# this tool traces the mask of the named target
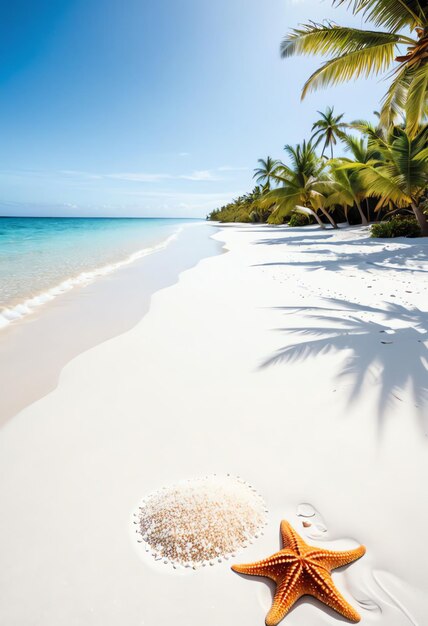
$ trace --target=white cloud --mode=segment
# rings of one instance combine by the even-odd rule
[[[53,183],[58,182],[70,181],[75,185],[80,183],[87,184],[93,181],[98,181],[101,183],[104,181],[119,181],[133,183],[159,183],[171,181],[188,181],[197,183],[226,181],[232,180],[232,176],[227,176],[227,174],[249,171],[247,167],[221,166],[216,168],[208,169],[194,170],[188,173],[184,173],[172,174],[164,172],[137,172],[139,171],[97,173],[88,171],[68,169],[54,171],[44,170],[0,170],[0,177],[15,178],[42,178],[51,180]]]
[[[223,166],[220,167],[216,169],[221,172],[234,172],[245,171],[249,171],[249,168],[245,167],[224,166]]]
[[[104,177],[101,175],[87,172],[76,170],[62,170],[58,173],[68,176],[75,176],[82,177],[88,179],[101,179]]]
[[[211,181],[220,180],[212,171],[208,170],[199,170],[187,175],[180,175],[179,178],[192,181]]]
[[[240,167],[222,166],[214,169],[196,170],[189,173],[174,175],[166,173],[134,172],[122,172],[101,174],[97,174],[76,170],[62,170],[58,173],[68,176],[79,177],[86,179],[106,179],[146,183],[154,183],[167,180],[184,180],[198,182],[211,182],[224,180],[218,173],[248,171],[248,168]]]
[[[223,178],[217,174],[224,172],[230,172],[249,171],[248,168],[242,167],[222,166],[214,169],[196,170],[188,174],[172,175],[164,173],[156,173],[152,174],[148,173],[139,173],[111,174],[107,175],[108,178],[112,178],[140,182],[155,182],[168,179],[173,180],[185,180],[199,182],[221,181]]]
[[[127,202],[132,203],[133,206],[140,206],[140,202],[143,202],[145,207],[161,206],[165,208],[182,208],[191,209],[195,211],[208,211],[221,206],[229,202],[235,197],[242,195],[243,190],[228,192],[215,193],[205,192],[192,192],[160,191],[137,191],[126,191],[122,194],[123,198],[127,198]]]
[[[174,177],[167,174],[161,173],[128,172],[130,173],[124,172],[126,173],[112,173],[103,175],[102,178],[105,178],[119,180],[135,182],[160,182],[158,181],[174,178]]]

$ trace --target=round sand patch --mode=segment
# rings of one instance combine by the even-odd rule
[[[197,479],[182,481],[148,495],[142,502],[134,518],[137,529],[137,538],[155,558],[175,566],[196,567],[214,563],[233,555],[235,551],[245,547],[261,533],[266,521],[266,506],[256,490],[240,479],[229,476],[211,476]]]

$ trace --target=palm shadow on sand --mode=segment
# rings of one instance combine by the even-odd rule
[[[421,429],[425,432],[423,410],[427,411],[428,399],[428,312],[415,308],[409,308],[393,303],[385,303],[384,307],[363,306],[329,297],[326,307],[278,307],[288,313],[307,313],[307,318],[315,324],[309,327],[286,327],[279,330],[288,334],[303,336],[303,341],[288,344],[278,350],[262,364],[262,368],[298,362],[313,357],[340,351],[346,352],[343,368],[338,374],[338,380],[351,383],[349,404],[363,394],[370,382],[378,387],[378,404],[377,408],[378,426],[382,429],[388,407],[395,401],[410,401],[419,409]],[[366,321],[360,318],[362,313],[375,314],[381,321]],[[388,321],[400,320],[400,328],[391,328]],[[321,322],[320,326],[315,325],[316,321]]]
[[[348,268],[360,269],[366,272],[372,268],[382,271],[389,271],[406,272],[427,273],[426,269],[411,264],[426,262],[427,254],[423,248],[410,253],[407,248],[391,250],[387,248],[367,248],[367,252],[342,252],[338,255],[331,258],[326,257],[333,252],[331,247],[336,244],[329,242],[327,248],[318,247],[302,250],[303,255],[317,255],[317,259],[313,261],[307,258],[303,258],[296,261],[271,262],[259,264],[255,266],[289,266],[304,267],[309,271],[314,271],[322,269],[335,271]],[[358,245],[358,242],[346,242],[346,245]],[[287,246],[298,245],[288,242]],[[311,243],[311,247],[315,245]]]
[[[370,271],[371,267],[381,271],[388,271],[392,269],[398,272],[427,272],[426,263],[428,251],[428,242],[424,239],[403,239],[395,240],[392,245],[391,240],[362,237],[336,239],[334,234],[312,229],[304,232],[299,228],[299,235],[291,234],[288,227],[288,232],[275,238],[259,239],[254,242],[255,245],[283,246],[305,256],[294,261],[271,262],[259,264],[257,266],[273,266],[278,265],[304,267],[309,271],[323,269],[327,270],[350,269],[361,269],[365,272]],[[314,254],[317,258],[311,261]]]

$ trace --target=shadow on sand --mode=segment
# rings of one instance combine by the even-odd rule
[[[279,245],[296,246],[303,243],[305,244],[316,245],[320,242],[323,243],[334,238],[334,234],[320,233],[318,232],[314,233],[308,232],[307,234],[300,236],[290,236],[288,231],[288,237],[283,237],[255,240],[254,245]],[[257,232],[263,232],[262,230]]]
[[[340,255],[328,258],[328,255],[333,255],[335,246],[356,246],[365,247],[361,240],[337,242],[328,242],[326,248],[318,246],[316,242],[312,242],[306,238],[299,242],[309,244],[311,249],[302,250],[303,255],[317,255],[317,259],[313,261],[305,257],[296,261],[284,261],[261,264],[257,266],[272,266],[276,265],[304,267],[310,271],[321,269],[336,271],[341,269],[352,268],[367,271],[372,267],[377,270],[386,271],[393,270],[399,272],[407,272],[428,273],[426,268],[418,267],[418,263],[426,263],[428,247],[415,244],[398,249],[390,249],[382,245],[368,246],[363,251],[350,253],[340,252]],[[287,241],[287,246],[296,246],[300,244],[295,237],[294,244],[291,240]],[[271,240],[270,245],[274,245],[276,241],[284,244],[283,240]]]
[[[298,335],[306,339],[295,343],[290,343],[277,351],[262,364],[262,368],[301,361],[311,357],[328,354],[337,351],[347,351],[344,365],[337,378],[351,383],[350,403],[364,393],[368,382],[378,387],[378,412],[379,428],[382,428],[387,408],[396,400],[403,402],[409,398],[420,411],[420,427],[425,431],[423,411],[427,412],[428,392],[428,312],[415,308],[408,308],[392,303],[386,303],[383,308],[366,306],[331,298],[325,307],[279,307],[289,314],[297,312],[306,313],[309,320],[322,322],[320,326],[314,325],[306,328],[288,327],[279,330],[290,335]],[[363,321],[361,313],[375,314],[381,321]],[[399,328],[389,326],[390,321],[399,322]],[[408,395],[404,396],[404,389]]]

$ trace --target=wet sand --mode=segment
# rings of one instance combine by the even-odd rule
[[[0,378],[2,385],[0,400],[0,425],[15,414],[56,387],[62,368],[77,355],[133,327],[149,309],[151,296],[158,290],[174,283],[181,272],[195,265],[201,258],[219,253],[222,246],[210,237],[217,231],[213,224],[185,225],[177,238],[171,241],[165,249],[157,251],[84,287],[76,288],[39,308],[31,315],[0,330]],[[200,235],[195,237],[195,228],[199,229]]]

